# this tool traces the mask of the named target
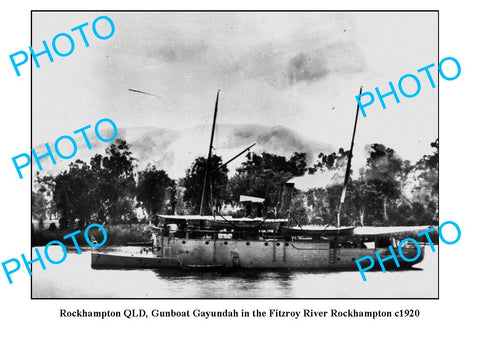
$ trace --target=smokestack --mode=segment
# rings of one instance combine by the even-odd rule
[[[293,194],[294,184],[295,183],[283,183],[282,186],[281,204],[279,213],[281,218],[286,218],[287,216],[287,212],[290,208],[291,203]]]

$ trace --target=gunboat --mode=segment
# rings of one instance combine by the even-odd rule
[[[420,256],[417,246],[409,242],[404,243],[401,250],[404,257],[415,260],[407,262],[399,253],[399,241],[427,229],[431,226],[401,227],[376,227],[340,226],[340,215],[345,198],[351,164],[352,152],[349,152],[346,173],[341,198],[337,212],[337,226],[324,226],[316,225],[302,226],[293,219],[289,209],[291,203],[294,187],[293,183],[286,183],[282,185],[280,210],[275,217],[250,216],[239,218],[224,216],[213,210],[211,215],[203,215],[205,191],[211,176],[208,165],[206,170],[199,215],[159,215],[161,223],[159,227],[152,226],[152,247],[143,247],[135,253],[92,250],[91,259],[92,268],[182,268],[192,270],[208,270],[252,268],[257,269],[303,269],[354,270],[358,269],[355,260],[365,256],[376,257],[376,251],[382,259],[392,255],[390,249],[394,251],[401,266],[397,267],[395,261],[385,261],[385,267],[393,269],[410,267],[422,261],[424,256],[424,243],[420,247]],[[211,160],[219,96],[217,92],[207,165]],[[350,150],[353,151],[354,141],[359,111],[358,104]],[[224,164],[225,165],[251,148],[254,144]],[[259,203],[261,198],[251,198],[253,203]]]

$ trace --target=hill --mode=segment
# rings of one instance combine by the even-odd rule
[[[211,130],[211,126],[205,124],[181,130],[165,129],[153,127],[120,128],[117,135],[129,143],[134,156],[138,161],[138,170],[144,169],[148,163],[155,164],[158,168],[163,169],[173,178],[183,177],[185,172],[196,158],[207,154]],[[267,152],[289,157],[295,152],[305,152],[311,163],[320,152],[331,152],[335,150],[332,146],[307,139],[297,132],[283,126],[277,126],[271,127],[252,124],[225,124],[216,126],[214,145],[214,153],[221,156],[226,161],[254,142],[258,144],[251,151],[258,153]],[[93,149],[88,149],[81,136],[76,136],[78,151],[75,157],[69,160],[63,160],[57,159],[57,165],[53,166],[49,163],[42,163],[45,169],[41,174],[55,174],[67,168],[68,164],[76,158],[87,162],[97,153],[104,154],[107,144],[98,141],[94,134],[90,134],[89,138]],[[228,166],[232,172],[246,157],[242,156]],[[34,148],[40,153],[45,148],[40,145]],[[53,145],[53,141],[48,144]]]

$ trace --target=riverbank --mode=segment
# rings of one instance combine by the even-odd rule
[[[107,231],[107,240],[104,246],[126,246],[135,243],[140,243],[151,242],[151,227],[147,224],[125,224],[127,225],[104,226]],[[85,228],[78,228],[74,229],[56,229],[52,230],[46,229],[38,230],[33,230],[31,236],[31,243],[32,247],[44,246],[48,243],[54,240],[63,240],[64,236],[80,230],[83,235]],[[89,232],[89,236],[101,241],[103,238],[102,232],[99,230]],[[88,246],[83,236],[75,238],[80,246]],[[65,241],[66,245],[73,241],[69,240]]]

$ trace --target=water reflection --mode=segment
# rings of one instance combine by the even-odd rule
[[[137,269],[133,270],[113,269],[91,269],[90,250],[84,250],[80,256],[73,250],[68,253],[66,261],[60,265],[48,265],[46,271],[34,266],[32,294],[33,298],[346,298],[359,297],[363,298],[382,297],[390,298],[403,297],[413,297],[436,298],[438,294],[438,253],[426,253],[424,261],[407,270],[389,271],[385,273],[379,271],[366,273],[367,282],[363,282],[358,271],[292,270],[231,270],[203,271],[187,269]]]

